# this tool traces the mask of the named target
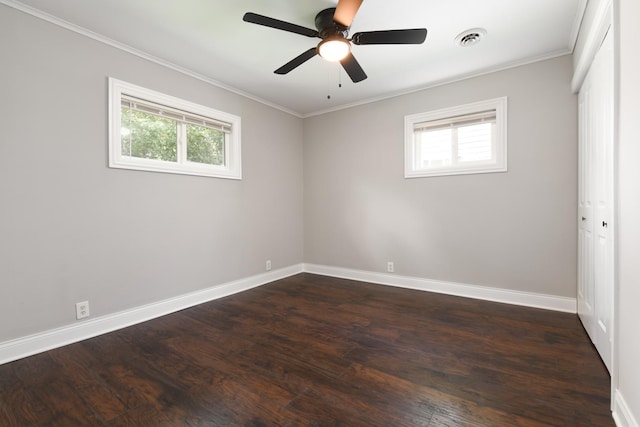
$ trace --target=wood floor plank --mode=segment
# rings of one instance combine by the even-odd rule
[[[427,426],[431,427],[492,426],[614,426],[609,407],[610,377],[575,315],[324,277],[305,273],[98,337],[0,366],[0,425],[5,426],[254,426]]]
[[[25,386],[17,377],[14,371],[0,370],[0,412],[0,426],[36,425],[39,423],[46,423],[53,418],[53,414],[33,393],[33,388]]]
[[[52,359],[58,363],[63,371],[67,374],[67,379],[69,383],[100,421],[108,421],[116,417],[126,410],[126,406],[119,398],[113,390],[105,384],[99,376],[90,368],[84,365],[75,359],[76,353],[67,351],[70,349],[57,349],[50,352]]]

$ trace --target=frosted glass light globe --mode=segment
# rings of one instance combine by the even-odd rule
[[[322,57],[328,61],[335,62],[339,61],[343,59],[349,54],[350,50],[350,46],[348,41],[344,39],[328,39],[321,42],[318,46],[318,52]]]

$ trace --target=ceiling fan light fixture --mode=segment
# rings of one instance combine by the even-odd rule
[[[317,49],[319,55],[326,60],[332,62],[337,62],[345,58],[350,52],[350,44],[345,38],[335,37],[333,38],[328,38],[319,43]]]

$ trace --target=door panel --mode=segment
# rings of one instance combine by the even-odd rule
[[[594,210],[591,198],[592,192],[592,136],[589,128],[591,124],[591,80],[586,78],[579,95],[579,166],[578,247],[578,313],[586,330],[590,336],[594,335],[595,324],[594,317],[594,301],[595,297],[594,286],[594,270],[593,261],[594,257],[593,240],[593,222]]]
[[[612,35],[608,34],[599,51],[596,65],[598,69],[598,124],[594,143],[595,159],[595,217],[594,231],[596,235],[597,243],[594,249],[595,268],[595,294],[596,346],[608,368],[611,370],[613,293],[613,241],[612,237],[613,219],[613,112],[613,50]]]
[[[613,50],[612,35],[608,33],[591,66],[579,95],[579,190],[578,223],[578,313],[590,337],[608,369],[611,370],[611,359],[613,336],[613,221]]]

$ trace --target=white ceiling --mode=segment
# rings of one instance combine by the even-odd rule
[[[571,53],[587,0],[364,0],[349,32],[426,27],[429,32],[423,45],[352,46],[352,51],[369,78],[354,85],[338,64],[327,62],[317,56],[286,75],[275,75],[273,71],[317,43],[316,39],[244,22],[241,17],[249,11],[314,29],[314,17],[319,11],[337,4],[336,0],[62,0],[0,0],[2,2],[50,19],[66,21],[68,27],[78,27],[187,70],[229,88],[303,117],[507,67],[556,56]],[[478,45],[461,48],[453,40],[460,32],[475,27],[485,28],[488,34]]]

